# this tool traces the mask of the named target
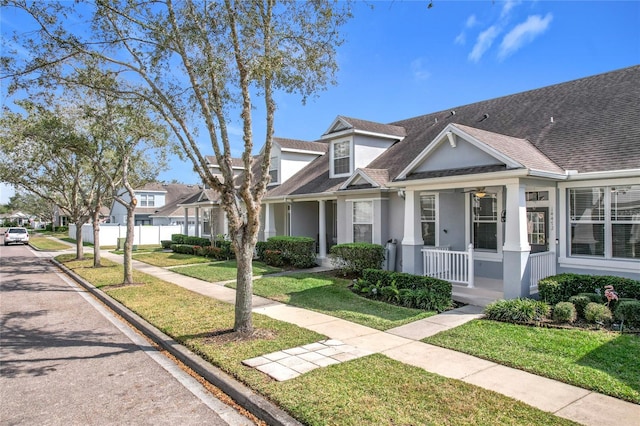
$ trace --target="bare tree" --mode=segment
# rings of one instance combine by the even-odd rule
[[[261,202],[266,190],[276,108],[274,96],[277,91],[300,94],[304,100],[333,82],[336,69],[336,48],[341,42],[338,29],[350,16],[349,3],[318,0],[304,2],[265,0],[178,1],[160,0],[152,2],[131,0],[64,3],[60,2],[28,3],[24,0],[5,0],[11,5],[26,11],[39,25],[37,36],[17,37],[20,44],[34,53],[30,61],[23,63],[5,61],[5,76],[11,76],[15,85],[29,77],[42,81],[53,75],[57,79],[73,79],[72,73],[80,64],[90,62],[112,72],[119,85],[111,90],[121,96],[136,96],[152,106],[167,123],[179,145],[205,183],[220,193],[238,266],[234,331],[249,333],[253,331],[251,302],[252,288],[252,258],[259,231]],[[244,173],[235,182],[232,167],[232,141],[229,130],[237,123],[241,124],[243,145],[242,158]],[[254,174],[254,111],[257,107],[264,116],[265,131],[258,139],[264,156]],[[215,177],[209,169],[200,144],[203,138],[209,142],[221,171],[222,178]],[[82,13],[91,18],[91,29],[80,26]],[[74,16],[72,27],[68,18]]]

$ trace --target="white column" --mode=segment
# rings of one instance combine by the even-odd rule
[[[223,209],[221,209],[223,216],[223,234],[227,239],[230,238],[229,233],[229,223],[226,211]]]
[[[526,202],[525,185],[518,182],[506,184],[506,218],[503,251],[503,289],[505,298],[509,299],[529,296],[529,283],[528,262],[530,247],[528,242],[526,214]]]
[[[200,236],[200,217],[199,212],[200,214],[200,209],[199,207],[195,207],[195,236],[198,237]]]
[[[265,242],[269,238],[273,236],[277,235],[275,224],[274,205],[273,203],[267,203],[265,206],[265,223],[264,234]]]
[[[326,230],[326,200],[319,200],[319,258],[325,258],[327,253]]]
[[[189,216],[188,211],[189,211],[188,207],[185,207],[184,210],[184,234],[187,235],[188,235],[188,226]]]
[[[412,190],[406,190],[404,193],[405,202],[404,203],[404,233],[402,243],[402,272],[412,273],[418,275],[423,273],[422,263],[423,265],[421,249],[424,244],[421,229],[419,225],[420,209],[419,194]]]

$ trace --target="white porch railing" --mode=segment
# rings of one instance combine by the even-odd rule
[[[530,254],[529,258],[530,260],[530,288],[533,290],[537,289],[539,280],[556,274],[556,257],[554,252],[548,251],[538,253]]]
[[[474,274],[473,245],[470,244],[467,251],[451,251],[447,248],[442,247],[428,248],[424,248],[421,250],[423,254],[423,275],[442,279],[454,283],[466,284],[467,287],[474,287]]]

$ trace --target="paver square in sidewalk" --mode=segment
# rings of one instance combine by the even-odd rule
[[[372,352],[354,347],[333,339],[329,339],[299,347],[279,351],[243,361],[243,364],[257,369],[263,372],[278,381],[282,381],[294,378],[309,371],[319,368],[347,361],[372,354]]]

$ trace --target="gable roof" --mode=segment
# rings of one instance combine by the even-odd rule
[[[406,136],[406,132],[404,128],[400,126],[379,123],[350,117],[338,116],[329,128],[323,135],[323,139],[328,138],[347,133],[359,133],[390,137],[401,139]]]
[[[161,207],[141,207],[137,206],[135,210],[135,214],[156,214],[161,211],[165,211],[172,208],[175,210],[177,208],[177,204],[182,202],[194,194],[198,193],[202,188],[198,185],[194,185],[154,182],[135,189],[136,192],[144,192],[146,191],[161,192],[165,193],[165,204]]]
[[[389,179],[388,171],[385,169],[378,169],[363,168],[355,170],[357,171],[343,183],[340,187],[341,190],[357,188],[378,188],[385,187]]]
[[[327,152],[328,148],[328,144],[323,142],[312,142],[293,139],[282,138],[278,137],[274,137],[273,142],[278,144],[283,151],[303,151],[311,153],[323,154]]]

